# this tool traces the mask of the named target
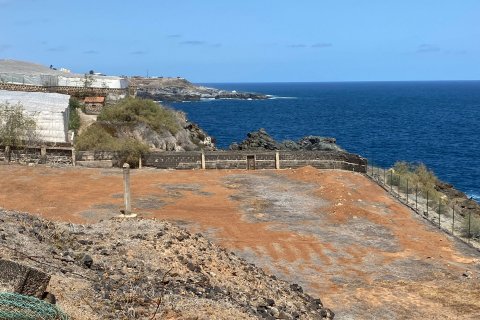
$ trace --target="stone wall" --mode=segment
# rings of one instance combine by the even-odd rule
[[[154,167],[161,169],[201,169],[202,156],[201,152],[153,152],[146,155],[144,161],[144,165]]]
[[[202,164],[207,169],[248,169],[266,169],[285,168],[297,168],[310,165],[316,168],[325,169],[340,169],[359,172],[366,172],[367,160],[357,155],[342,152],[322,151],[284,151],[278,152],[278,164],[276,160],[277,155],[276,152],[254,152],[232,151],[213,151],[203,153],[204,160],[202,160],[202,152],[153,152],[145,156],[144,161],[144,165],[163,169],[202,169]],[[249,165],[247,158],[253,158]]]
[[[31,92],[53,92],[57,93],[66,94],[77,97],[90,96],[107,96],[108,94],[125,95],[129,93],[129,89],[107,88],[78,87],[68,86],[41,86],[21,84],[3,83],[0,82],[0,90],[20,91]]]
[[[343,152],[323,151],[289,151],[269,152],[220,151],[200,152],[190,151],[192,152],[152,152],[143,157],[143,165],[163,169],[273,169],[298,168],[306,166],[310,166],[321,169],[339,169],[365,173],[367,166],[367,160],[357,155]],[[66,165],[73,165],[72,153],[74,149],[66,147],[44,147],[43,156],[41,147],[31,147],[11,151],[11,162],[26,163],[40,163]],[[76,164],[91,167],[104,167],[121,166],[116,153],[101,151],[77,151],[75,155]],[[5,148],[0,146],[0,162],[5,159]]]
[[[43,147],[33,147],[11,148],[9,160],[10,163],[29,164],[43,164],[54,165],[69,166],[73,165],[73,148],[69,147],[59,147],[45,146]],[[0,162],[7,162],[7,154],[5,146],[0,146]]]

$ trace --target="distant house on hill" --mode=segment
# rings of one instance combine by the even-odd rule
[[[98,97],[86,97],[84,100],[85,108],[85,112],[88,114],[99,114],[105,104],[105,97],[100,96]]]
[[[12,91],[0,90],[0,104],[19,105],[23,107],[25,113],[35,119],[37,127],[36,131],[40,140],[47,143],[64,143],[68,142],[69,101],[70,97],[69,95],[54,93],[30,92]]]

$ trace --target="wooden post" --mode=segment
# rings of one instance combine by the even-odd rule
[[[280,152],[276,151],[275,156],[275,169],[278,169],[276,170],[280,169],[280,158],[279,153]]]
[[[124,195],[125,211],[125,215],[129,215],[131,212],[131,204],[130,183],[130,167],[128,163],[124,163],[123,168],[124,188]]]
[[[142,157],[140,154],[139,159],[139,167],[137,168],[142,169]]]
[[[201,153],[201,169],[204,170],[206,169],[205,160],[205,154],[203,150]]]

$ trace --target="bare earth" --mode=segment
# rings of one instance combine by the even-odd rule
[[[331,170],[318,170],[308,167],[298,170],[263,171],[249,172],[240,170],[176,171],[144,169],[132,171],[132,186],[134,211],[144,217],[155,217],[177,222],[194,232],[200,231],[212,240],[284,279],[301,284],[308,292],[321,297],[324,303],[334,311],[337,319],[480,319],[480,253],[454,240],[418,217],[361,174]],[[81,223],[92,223],[118,215],[123,203],[122,171],[118,169],[97,169],[0,166],[0,207],[33,213],[48,219]]]

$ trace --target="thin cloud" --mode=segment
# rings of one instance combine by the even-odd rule
[[[47,49],[47,51],[52,52],[63,52],[67,50],[67,47],[63,46],[57,46],[55,47],[51,47]]]
[[[205,45],[206,43],[205,41],[193,40],[189,41],[183,41],[179,43],[182,45],[189,45],[196,46]]]
[[[2,52],[6,51],[12,47],[11,45],[7,44],[0,44],[0,52]]]
[[[287,45],[287,47],[292,48],[305,48],[308,46],[305,44],[289,44],[291,45]]]
[[[332,44],[330,43],[316,43],[311,46],[313,48],[325,48],[332,47]]]
[[[222,46],[222,43],[214,43],[216,44],[212,44],[211,47],[216,48],[218,48]]]
[[[166,36],[169,38],[180,38],[183,36],[180,34],[171,34]]]
[[[467,51],[465,50],[446,50],[445,52],[446,54],[459,55],[463,55],[467,54]]]
[[[417,47],[416,53],[429,53],[438,52],[442,50],[438,47],[434,45],[428,44],[422,44]]]
[[[99,54],[99,51],[93,50],[87,50],[82,53],[84,54]]]
[[[140,50],[135,50],[137,51],[132,51],[131,54],[134,55],[143,55],[147,53],[146,51]]]

